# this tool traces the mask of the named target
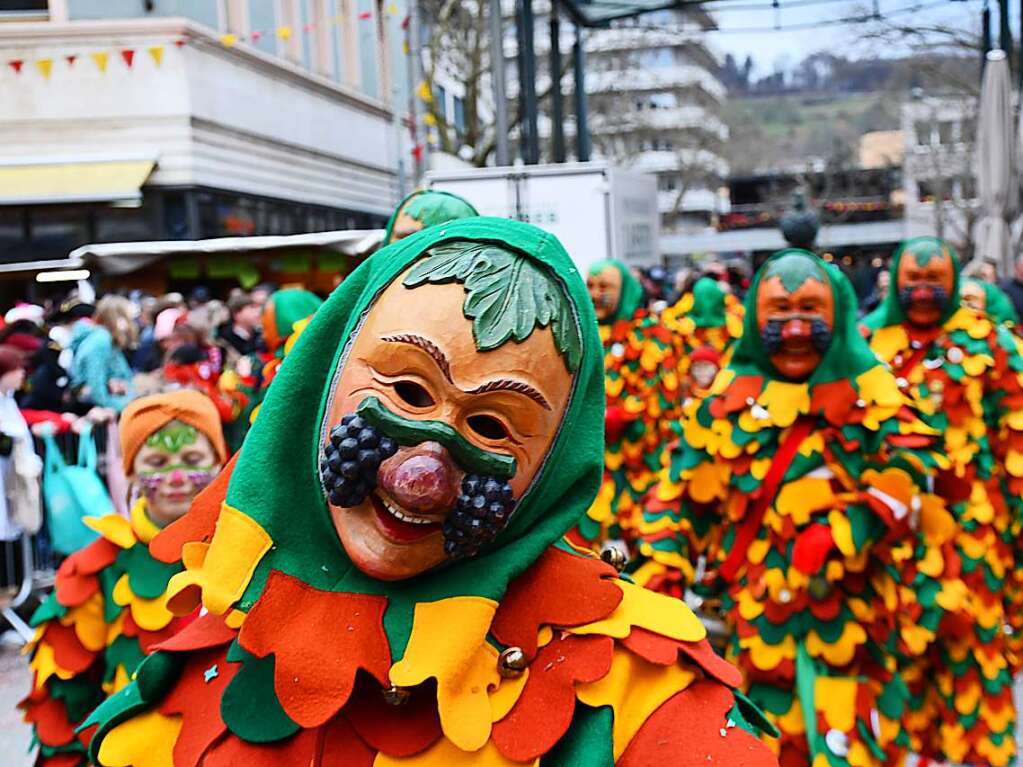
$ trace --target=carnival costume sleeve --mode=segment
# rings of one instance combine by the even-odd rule
[[[911,524],[929,525],[950,521],[941,500],[928,493],[926,477],[942,460],[930,449],[936,433],[914,417],[890,372],[873,356],[855,327],[855,301],[848,283],[810,253],[790,250],[774,255],[757,274],[747,298],[746,327],[729,367],[720,373],[708,398],[692,403],[684,423],[683,439],[672,453],[645,514],[641,549],[650,561],[638,574],[641,583],[661,576],[661,568],[680,568],[689,575],[696,555],[705,555],[730,636],[729,650],[745,673],[749,694],[781,729],[782,765],[893,763],[906,741],[900,725],[905,695],[897,671],[897,616],[909,594],[903,593],[887,565],[891,547],[909,535]],[[762,346],[755,296],[764,277],[778,276],[793,291],[808,279],[827,280],[835,300],[835,320],[831,344],[808,381],[796,384],[779,378]]]
[[[201,603],[208,613],[145,660],[134,683],[99,707],[88,724],[99,726],[90,750],[103,767],[294,764],[356,767],[508,765],[774,764],[774,758],[754,734],[761,717],[734,689],[741,682],[736,671],[710,652],[702,625],[684,605],[634,586],[598,559],[572,550],[561,539],[588,507],[601,479],[603,374],[597,328],[581,281],[556,239],[532,226],[482,217],[422,231],[375,254],[347,278],[316,315],[285,360],[217,504],[210,495],[155,542],[160,557],[183,557],[186,568],[171,584],[170,608],[185,613]],[[479,254],[500,242],[504,254],[450,265],[465,281],[467,316],[478,307],[479,290],[513,286],[531,285],[536,295],[550,289],[552,273],[568,300],[530,303],[552,327],[572,382],[571,397],[545,461],[498,537],[477,553],[405,580],[379,581],[354,566],[333,525],[316,466],[333,377],[379,293],[417,260],[454,241],[478,245]],[[498,316],[478,314],[474,330]]]

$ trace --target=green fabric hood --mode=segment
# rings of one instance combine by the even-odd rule
[[[834,297],[835,313],[832,342],[817,368],[806,382],[810,386],[842,379],[852,380],[879,363],[857,328],[856,315],[857,303],[853,289],[847,278],[836,268],[830,267],[814,253],[800,249],[785,249],[774,254],[759,268],[746,295],[743,333],[736,345],[729,367],[736,371],[737,376],[755,376],[783,380],[771,363],[763,344],[756,311],[756,298],[759,286],[765,275],[775,262],[792,257],[809,263],[801,265],[816,271],[827,280]],[[792,266],[801,266],[797,261],[792,261]]]
[[[589,275],[595,275],[610,267],[616,269],[621,276],[621,290],[618,305],[613,315],[604,320],[602,324],[612,324],[620,320],[630,320],[642,306],[644,293],[642,285],[627,266],[619,260],[609,260],[596,261],[589,269]]]
[[[270,569],[281,570],[321,590],[386,595],[389,602],[384,624],[395,656],[400,657],[408,638],[415,603],[471,594],[499,600],[510,582],[577,523],[596,494],[602,474],[604,402],[602,353],[592,306],[581,276],[556,238],[535,227],[506,219],[474,218],[416,233],[377,252],[350,274],[317,313],[281,366],[243,447],[228,488],[227,503],[257,521],[272,538],[275,546],[262,558],[240,604],[248,610],[261,593]],[[433,245],[458,240],[489,242],[523,254],[548,268],[564,286],[580,328],[583,342],[581,362],[574,381],[572,397],[558,435],[540,471],[516,507],[512,519],[497,541],[475,558],[462,560],[406,581],[382,582],[361,573],[349,560],[335,532],[318,476],[321,422],[327,409],[330,383],[344,349],[379,293]],[[566,370],[561,359],[556,360],[560,372]]]
[[[708,277],[702,277],[693,285],[693,307],[689,315],[692,319],[696,327],[700,328],[724,326],[726,322],[725,307],[725,294],[716,280]]]
[[[966,282],[979,285],[985,294],[986,306],[986,314],[997,323],[1004,323],[1008,322],[1018,325],[1020,320],[1016,310],[1007,294],[994,284],[975,278],[965,278]]]
[[[465,199],[452,193],[434,190],[419,190],[407,195],[396,208],[388,221],[382,245],[391,245],[395,223],[399,214],[403,212],[410,217],[423,223],[423,229],[451,221],[479,216],[477,210]]]
[[[274,313],[274,321],[277,332],[281,339],[285,339],[293,333],[293,324],[315,313],[323,303],[323,300],[308,290],[294,288],[278,290],[272,294],[268,300],[272,305]]]
[[[898,297],[897,278],[899,264],[907,251],[937,255],[945,248],[951,256],[954,274],[952,291],[939,323],[944,324],[960,306],[959,286],[961,266],[956,252],[953,247],[937,237],[915,237],[901,243],[894,254],[889,267],[890,280],[886,296],[880,305],[863,319],[862,323],[870,330],[876,330],[882,327],[906,323],[907,319]]]

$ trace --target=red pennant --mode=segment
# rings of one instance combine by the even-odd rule
[[[8,61],[9,66],[16,72],[14,73],[20,74],[25,60],[18,59]]]
[[[358,18],[361,20],[368,20],[372,19],[372,12],[370,11],[359,12]]]
[[[314,28],[314,24],[310,23],[307,23],[303,25],[303,33],[307,33],[311,32]]]
[[[120,51],[121,56],[125,63],[128,68],[132,68],[135,52],[133,49],[124,49]]]
[[[411,149],[411,153],[417,162],[421,162],[423,158],[423,147],[421,144],[417,144]]]
[[[252,43],[256,43],[260,40],[264,33],[260,31],[254,31],[250,33],[250,39]]]
[[[409,28],[410,22],[410,16],[406,14],[406,16],[401,23],[401,29],[406,30]]]
[[[66,63],[67,62],[69,67],[73,66],[78,57],[77,55],[73,54],[65,56]]]
[[[180,48],[185,46],[186,44],[186,40],[184,39],[179,39],[174,41],[174,43],[176,47]]]

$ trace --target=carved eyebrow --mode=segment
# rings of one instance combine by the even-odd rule
[[[430,340],[415,334],[404,334],[399,334],[383,336],[382,341],[387,342],[408,344],[424,350],[434,360],[449,383],[455,385],[451,375],[449,361],[439,347]],[[533,387],[523,382],[506,379],[499,379],[487,382],[466,393],[471,394],[479,394],[498,391],[513,391],[524,395],[536,401],[540,406],[549,411],[552,409],[545,397]]]
[[[523,394],[537,402],[540,406],[549,411],[552,409],[549,403],[541,393],[530,385],[520,381],[515,381],[508,379],[498,379],[486,383],[468,392],[470,394],[478,394],[497,391],[511,391]]]
[[[384,342],[403,343],[418,347],[427,353],[435,361],[442,373],[449,383],[454,384],[451,374],[449,361],[439,347],[438,347],[431,341],[421,336],[414,334],[398,334],[381,337]]]

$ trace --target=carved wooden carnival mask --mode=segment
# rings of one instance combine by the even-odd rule
[[[621,299],[622,283],[622,276],[618,269],[609,265],[602,270],[588,275],[587,280],[587,286],[599,322],[605,321],[616,313]]]
[[[896,276],[899,301],[910,323],[919,326],[931,326],[940,322],[951,296],[955,280],[953,259],[947,248],[943,247],[938,251],[930,247],[915,250],[909,247],[902,255]]]

